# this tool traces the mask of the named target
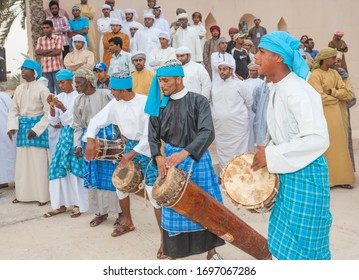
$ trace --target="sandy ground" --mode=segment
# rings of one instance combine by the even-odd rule
[[[107,220],[97,227],[93,228],[88,225],[94,215],[86,213],[77,218],[70,218],[69,212],[49,218],[44,218],[43,214],[51,209],[50,204],[40,207],[35,203],[26,203],[12,204],[11,201],[15,198],[13,186],[0,190],[0,260],[11,260],[110,260],[123,259],[130,260],[156,260],[156,253],[160,243],[159,231],[152,208],[149,203],[145,204],[145,200],[137,195],[131,195],[131,210],[136,230],[116,238],[110,236],[116,216],[112,213]],[[333,223],[330,242],[333,260],[359,260],[359,184],[356,184],[354,190],[336,189],[331,189],[331,210],[333,217]],[[225,206],[237,215],[241,219],[264,236],[267,237],[267,230],[269,214],[254,214],[242,209],[236,209],[224,195]],[[253,260],[251,256],[230,244],[226,244],[218,249],[223,258],[229,260]],[[188,259],[205,259],[205,254],[185,258]],[[356,150],[356,162],[359,167],[359,150]],[[212,148],[213,159],[216,163],[216,156]]]

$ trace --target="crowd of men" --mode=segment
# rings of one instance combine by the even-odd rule
[[[145,190],[153,206],[162,241],[156,257],[174,259],[207,252],[207,259],[221,259],[215,248],[224,244],[223,240],[170,208],[160,207],[152,197],[152,188],[157,177],[165,178],[169,167],[177,167],[191,173],[191,180],[222,204],[220,188],[221,176],[215,174],[208,148],[215,141],[221,171],[237,155],[250,151],[257,152],[252,166],[254,171],[266,166],[270,172],[280,174],[281,186],[269,225],[269,249],[277,259],[330,259],[329,234],[331,223],[329,207],[330,187],[353,188],[355,167],[352,147],[349,108],[355,104],[355,96],[343,54],[349,50],[343,39],[344,32],[335,32],[329,46],[319,51],[314,50],[314,40],[305,35],[299,40],[284,32],[267,33],[259,17],[254,17],[254,26],[246,33],[234,27],[229,29],[229,42],[221,33],[221,26],[210,26],[211,38],[207,40],[201,12],[194,12],[191,17],[183,8],[176,9],[177,21],[171,24],[165,18],[161,7],[153,0],[148,0],[143,15],[143,25],[136,21],[137,13],[134,9],[119,10],[114,8],[115,1],[106,0],[102,8],[102,17],[94,21],[95,10],[84,0],[71,9],[72,19],[60,8],[59,1],[50,1],[42,27],[44,36],[39,37],[35,51],[42,61],[25,60],[21,68],[22,78],[26,81],[16,88],[12,100],[1,93],[3,119],[7,119],[7,144],[2,147],[10,157],[1,169],[9,171],[0,178],[2,184],[15,180],[16,199],[12,203],[36,201],[40,207],[51,201],[52,211],[45,213],[46,218],[71,210],[71,217],[75,218],[90,210],[95,216],[90,222],[91,228],[100,225],[112,212],[118,214],[111,236],[116,237],[134,230],[135,226],[132,220],[129,194],[116,189],[111,179],[116,166],[124,167],[130,160],[136,162],[145,176]],[[120,162],[96,159],[97,152],[96,139],[121,140],[126,146]],[[96,42],[96,27],[101,36],[100,41]],[[16,167],[13,158],[16,144]]]

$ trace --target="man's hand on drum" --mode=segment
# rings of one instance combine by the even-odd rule
[[[90,161],[94,159],[95,158],[97,153],[97,149],[95,139],[91,138],[87,138],[87,142],[86,147],[85,154],[84,156],[86,161]]]
[[[176,166],[183,161],[184,161],[189,154],[189,152],[185,150],[180,151],[182,152],[175,153],[170,156],[171,157],[166,158],[166,162],[165,163],[167,168],[175,167]]]
[[[119,164],[120,168],[123,168],[128,162],[133,160],[133,159],[136,155],[137,152],[133,150],[132,151],[126,154],[124,154],[122,155],[122,159]]]
[[[254,157],[253,164],[252,162],[251,168],[255,171],[256,171],[266,166],[267,166],[265,152],[265,148],[267,147],[263,146],[255,145],[258,151],[256,153]]]
[[[167,171],[167,169],[165,163],[166,159],[162,156],[156,156],[155,160],[156,160],[158,172],[159,173],[159,177],[162,178],[166,177]]]

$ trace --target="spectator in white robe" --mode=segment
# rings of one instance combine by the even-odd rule
[[[144,10],[143,14],[150,13],[152,14],[153,12],[153,7],[157,4],[156,2],[158,1],[154,0],[147,0],[147,6],[148,8]]]
[[[183,67],[184,73],[183,83],[190,92],[194,92],[200,94],[204,96],[209,100],[212,86],[211,80],[209,75],[207,71],[202,64],[191,61],[191,50],[185,46],[181,46],[176,51],[177,59],[181,62]]]
[[[206,29],[204,25],[202,23],[202,14],[199,12],[194,12],[192,15],[193,24],[192,27],[196,29],[197,32],[201,42],[202,51],[203,50],[206,39],[205,37],[206,35]]]
[[[221,79],[219,73],[219,63],[225,62],[230,64],[234,63],[235,65],[235,61],[232,55],[226,52],[227,46],[228,46],[225,37],[221,36],[216,42],[218,51],[213,53],[212,52],[211,59],[212,77],[212,81],[213,85],[216,81],[221,81]]]
[[[169,33],[170,31],[169,25],[168,21],[164,18],[164,15],[162,10],[160,6],[154,6],[153,11],[154,16],[155,14],[155,21],[154,26],[160,29],[164,32],[165,32]]]
[[[73,89],[72,81],[74,76],[72,72],[66,69],[62,69],[56,75],[59,86],[62,92],[56,96],[51,95],[46,99],[50,106],[49,118],[52,125],[55,125],[60,122],[62,123],[61,131],[58,143],[57,142],[55,153],[53,154],[49,170],[49,185],[51,204],[53,210],[44,214],[44,217],[51,217],[58,214],[65,213],[69,207],[73,207],[71,214],[72,219],[78,217],[84,212],[88,211],[89,207],[87,190],[83,185],[83,158],[78,158],[74,155],[73,144],[73,137],[74,133],[73,124],[74,107],[75,99],[79,96],[78,92]]]
[[[46,100],[50,93],[48,89],[35,79],[41,77],[41,66],[35,61],[26,59],[21,68],[21,75],[25,82],[20,84],[16,89],[13,98],[13,100],[8,119],[8,127],[7,132],[11,141],[17,131],[16,167],[15,174],[15,193],[16,197],[12,203],[38,201],[38,206],[43,206],[50,200],[49,193],[48,166],[49,167],[48,135],[47,128],[49,124],[48,114],[49,106]]]
[[[141,27],[135,23],[138,23],[136,22],[132,22],[128,25],[130,33],[129,39],[130,37],[130,47],[129,51],[131,54],[135,53],[133,49],[134,49],[134,36],[137,31],[141,28],[143,28],[143,26]]]
[[[258,71],[258,67],[259,66],[254,63],[249,63],[247,67],[248,67],[249,73],[249,78],[245,80],[244,81],[245,84],[251,96],[253,97],[254,90],[257,88],[261,88],[265,82],[260,78],[259,79]],[[254,152],[258,151],[257,150],[254,145],[256,144],[255,141],[253,126],[255,115],[255,114],[252,109],[249,111],[250,125],[250,132],[249,147],[248,151]]]
[[[176,50],[172,47],[170,47],[170,35],[167,33],[163,32],[159,34],[159,40],[161,47],[152,50],[148,58],[149,62],[149,64],[152,68],[152,69],[156,71],[165,61],[173,59],[176,59]]]
[[[243,81],[236,77],[234,71],[236,63],[225,61],[219,63],[217,67],[220,75],[220,80],[213,84],[211,95],[211,106],[216,138],[215,138],[220,167],[222,170],[234,156],[248,151],[249,135],[249,110],[251,110],[252,102],[252,97],[245,86]]]
[[[160,43],[158,39],[159,35],[162,31],[154,26],[155,16],[152,14],[148,13],[144,15],[144,21],[145,27],[142,29],[140,29],[135,33],[133,41],[134,41],[133,46],[133,50],[131,51],[136,52],[141,51],[145,52],[146,56],[149,56],[151,51],[156,48],[160,48]],[[146,67],[148,70],[152,70],[152,69],[149,64],[148,59],[146,62]]]
[[[191,50],[192,54],[191,59],[196,62],[203,62],[203,55],[202,48],[198,33],[197,33],[196,29],[188,25],[188,13],[182,13],[177,16],[178,23],[177,21],[171,29],[172,46],[177,49],[179,47],[183,46],[187,46]]]
[[[11,141],[6,133],[7,129],[8,118],[9,112],[11,106],[12,100],[9,94],[4,92],[0,92],[0,144],[1,142],[0,149],[0,153],[2,156],[0,163],[0,188],[7,187],[10,183],[15,181],[15,174],[16,152],[16,139],[13,141]]]
[[[110,6],[111,8],[111,13],[110,11],[111,18],[117,18],[121,20],[122,21],[126,20],[125,19],[125,15],[123,11],[119,9],[116,9],[114,8],[115,4],[115,0],[106,0],[105,3],[106,4]]]
[[[136,18],[137,20],[138,16],[137,13],[135,9],[131,9],[129,8],[124,10],[125,16],[125,21],[122,22],[122,26],[127,29],[130,30],[130,26],[137,26],[137,29],[142,28],[143,28],[143,25],[135,20],[133,19]]]
[[[106,33],[112,32],[111,25],[111,20],[110,16],[111,6],[104,4],[102,7],[102,11],[103,17],[99,18],[97,21],[97,29],[101,36],[100,35],[99,49],[100,59],[102,60],[104,54],[103,37]]]

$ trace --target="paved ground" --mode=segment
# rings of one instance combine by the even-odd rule
[[[136,230],[123,236],[114,238],[110,236],[115,218],[112,214],[107,221],[95,228],[89,227],[89,222],[92,218],[91,214],[87,213],[77,218],[70,218],[69,213],[57,215],[51,218],[44,218],[43,214],[47,211],[51,210],[49,205],[38,207],[36,203],[28,203],[12,204],[11,201],[15,198],[13,188],[0,189],[0,259],[21,260],[38,260],[42,259],[57,260],[81,259],[106,260],[126,259],[131,260],[154,260],[159,246],[159,232],[152,209],[143,199],[135,195],[131,196],[131,207]],[[333,224],[331,232],[331,247],[333,259],[340,260],[354,259],[359,261],[359,184],[356,184],[353,190],[331,189],[331,210],[333,217]],[[247,223],[263,235],[267,237],[268,214],[254,214],[234,208],[230,202],[225,197],[225,205]],[[239,259],[250,260],[254,258],[230,244],[218,248],[223,258],[235,260]],[[205,259],[205,254],[192,256],[187,259]],[[356,162],[359,167],[359,150],[356,150]]]

